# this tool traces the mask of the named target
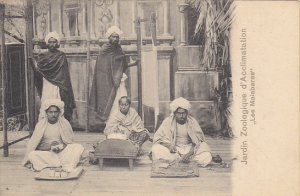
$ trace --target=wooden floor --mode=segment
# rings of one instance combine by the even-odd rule
[[[151,163],[150,159],[145,155],[134,162],[134,171],[129,171],[128,164],[124,159],[117,162],[104,162],[104,171],[100,171],[98,165],[89,165],[88,160],[84,164],[84,173],[78,180],[56,181],[38,181],[34,179],[35,173],[21,166],[20,163],[24,155],[27,141],[25,140],[13,145],[9,149],[9,157],[0,156],[0,195],[95,195],[164,195],[172,192],[174,196],[186,194],[193,195],[199,195],[199,193],[207,195],[231,195],[231,168],[227,168],[215,166],[204,168],[200,168],[200,177],[192,178],[150,178]],[[230,149],[232,140],[207,138],[208,142],[212,149],[213,154],[218,154],[222,157],[224,161],[230,164],[232,160]],[[85,148],[85,156],[88,156],[88,151],[92,149],[92,144],[99,139],[104,139],[103,135],[99,133],[93,133],[75,132],[75,139],[77,143],[81,143]],[[9,132],[9,139],[11,141],[20,138],[28,133],[22,132]],[[152,144],[150,142],[146,142],[143,147],[145,153],[149,152]],[[0,132],[0,142],[3,143],[3,132]]]

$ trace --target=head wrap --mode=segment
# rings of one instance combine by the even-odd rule
[[[124,33],[116,26],[111,26],[107,31],[105,34],[105,36],[107,39],[114,33],[118,34],[120,36]]]
[[[45,38],[45,41],[47,45],[50,38],[52,38],[56,39],[59,45],[60,41],[60,38],[58,34],[59,33],[54,32],[50,32],[50,34],[49,32]]]
[[[59,99],[47,99],[42,103],[41,107],[39,119],[42,119],[46,117],[47,116],[46,114],[46,110],[49,109],[50,106],[55,106],[59,108],[60,110],[60,117],[63,116],[64,112],[64,102]]]
[[[180,97],[176,99],[171,102],[170,106],[170,110],[174,113],[178,108],[182,108],[188,110],[190,110],[191,106],[189,101],[181,97]]]

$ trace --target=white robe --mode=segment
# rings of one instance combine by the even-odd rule
[[[192,143],[195,145],[193,154],[192,159],[197,162],[200,166],[204,167],[210,163],[212,159],[212,157],[209,146],[205,141],[205,138],[201,128],[196,120],[192,117],[188,115],[186,126],[180,128],[187,128],[185,130],[188,134],[188,136],[191,141],[189,144],[181,144],[177,142],[177,133],[178,127],[173,113],[171,116],[165,119],[159,128],[154,135],[154,143],[152,147],[152,154],[153,160],[164,160],[172,162],[173,161],[180,158],[183,155],[188,153],[192,147]],[[169,144],[172,148],[176,150],[176,153],[171,153],[169,149],[159,143],[165,143]]]
[[[27,145],[27,148],[25,156],[22,162],[22,165],[26,166],[28,162],[31,162],[35,170],[39,171],[47,167],[62,167],[65,171],[69,172],[73,170],[77,165],[84,150],[83,146],[80,144],[73,144],[73,132],[72,128],[70,124],[63,116],[63,109],[64,105],[61,100],[51,99],[47,99],[44,103],[41,108],[41,115],[42,117],[37,124],[33,133]],[[45,132],[49,127],[49,123],[45,111],[52,105],[59,107],[61,112],[57,124],[60,138],[62,143],[66,145],[65,149],[59,153],[57,153],[50,151],[42,151],[37,149],[39,145],[43,139]]]

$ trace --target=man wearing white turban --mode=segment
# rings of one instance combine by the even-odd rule
[[[205,138],[201,128],[196,120],[191,116],[188,113],[191,107],[190,102],[181,97],[174,100],[170,105],[170,109],[172,112],[172,114],[164,120],[159,128],[154,135],[153,141],[152,152],[152,156],[153,160],[163,160],[171,162],[177,160],[184,162],[188,162],[192,160],[196,161],[200,166],[204,167],[209,164],[212,160],[212,156],[208,145],[205,141]]]
[[[60,39],[59,35],[55,32],[51,32],[47,34],[45,38],[45,43],[49,45],[49,40],[52,38],[56,40],[57,40],[57,44],[60,44]]]
[[[111,26],[107,31],[105,34],[105,37],[108,39],[110,39],[111,35],[114,34],[119,35],[117,36],[122,36],[123,32],[116,26]]]
[[[89,98],[89,107],[93,109],[98,115],[101,121],[104,122],[108,119],[109,115],[111,112],[113,104],[117,105],[118,99],[122,96],[126,96],[127,94],[125,87],[125,82],[124,82],[127,77],[124,73],[128,67],[133,66],[137,64],[137,62],[132,63],[128,63],[125,55],[119,43],[120,36],[123,32],[116,26],[111,26],[107,31],[105,35],[109,41],[103,44],[97,58],[95,68],[90,97]],[[119,97],[115,97],[118,93]]]
[[[84,150],[82,145],[73,143],[73,131],[71,126],[69,122],[63,117],[64,111],[64,104],[61,100],[57,99],[48,99],[43,102],[41,118],[37,124],[33,133],[29,141],[27,146],[27,150],[24,158],[22,164],[27,167],[31,165],[35,171],[40,171],[45,168],[57,167],[61,168],[66,172],[72,172],[76,167]]]
[[[68,64],[66,56],[63,52],[58,50],[60,41],[59,35],[55,32],[50,32],[45,38],[46,45],[49,51],[38,54],[37,58],[37,62],[33,61],[34,68],[35,74],[35,84],[38,93],[41,99],[41,103],[43,104],[44,100],[51,99],[61,99],[65,104],[64,108],[65,112],[64,114],[66,119],[70,121],[72,117],[73,110],[75,107],[75,102],[70,76]],[[42,111],[39,112],[42,113]]]

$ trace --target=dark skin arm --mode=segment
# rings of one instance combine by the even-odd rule
[[[29,63],[34,71],[36,73],[42,75],[40,71],[38,69],[37,63],[35,59],[30,57],[29,59]]]
[[[29,60],[29,62],[34,70],[37,70],[37,61],[36,63],[35,59],[30,57]]]
[[[138,65],[138,61],[134,61],[136,62],[128,63],[127,67],[137,66]]]
[[[194,154],[194,152],[195,144],[193,144],[190,150],[187,154],[182,155],[181,160],[183,162],[188,162],[190,157]]]
[[[136,65],[138,65],[138,61],[135,61],[131,63],[128,63],[126,67],[138,66]],[[126,57],[125,55],[119,55],[121,56],[117,56],[115,60],[120,60]]]

